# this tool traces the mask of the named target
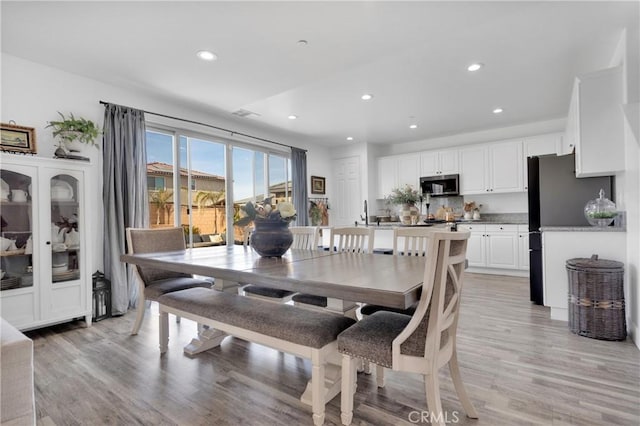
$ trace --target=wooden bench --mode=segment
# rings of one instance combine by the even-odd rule
[[[324,424],[326,399],[325,380],[325,367],[330,356],[337,356],[337,335],[355,323],[353,319],[329,313],[311,311],[284,304],[275,304],[270,302],[202,288],[192,288],[163,295],[158,298],[160,314],[160,352],[165,353],[168,347],[168,313],[179,315],[233,336],[311,360],[312,364],[311,393],[311,401],[314,425]]]

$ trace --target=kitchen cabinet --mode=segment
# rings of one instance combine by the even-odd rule
[[[458,159],[459,151],[457,150],[430,151],[425,151],[420,154],[420,177],[454,174],[459,173]]]
[[[517,225],[518,239],[518,269],[529,271],[529,229],[527,225]]]
[[[70,160],[58,160],[2,154],[0,158],[2,165],[0,172],[3,187],[11,188],[9,193],[3,190],[0,205],[2,212],[2,241],[11,240],[10,245],[1,247],[0,260],[5,276],[1,281],[0,302],[3,318],[22,330],[40,327],[84,316],[88,326],[91,322],[91,271],[89,263],[89,241],[92,225],[86,214],[85,201],[88,197],[88,190],[85,185],[88,173],[88,164]]]
[[[486,146],[474,146],[460,149],[460,181],[459,183],[461,195],[474,194],[484,194],[488,192],[487,177],[488,151]]]
[[[513,270],[522,269],[518,263],[519,255],[519,250],[518,225],[506,224],[461,224],[460,227],[469,230],[471,234],[468,241],[467,252],[468,267],[485,268],[489,273],[491,269]]]
[[[535,156],[552,155],[558,155],[558,153],[562,151],[562,146],[563,138],[562,133],[554,133],[527,138],[523,142],[523,150],[524,154],[522,170],[523,172],[523,188],[526,192],[528,188],[527,158]]]
[[[396,161],[394,157],[379,157],[377,160],[378,186],[378,193],[377,195],[378,199],[382,199],[389,195],[395,186],[396,176]]]
[[[504,141],[481,146],[460,149],[460,191],[461,195],[495,193],[518,192],[524,191],[522,141]]]
[[[485,225],[460,225],[461,229],[466,229],[470,231],[470,237],[467,244],[467,259],[469,267],[486,267],[485,229]]]
[[[402,187],[406,185],[410,185],[415,189],[419,188],[419,162],[420,156],[413,155],[405,155],[378,157],[378,198],[382,199],[388,196],[394,188]]]
[[[575,147],[576,161],[576,177],[587,177],[612,175],[619,171],[623,171],[625,166],[624,127],[624,115],[622,110],[623,96],[623,82],[622,67],[618,66],[579,76],[575,79],[564,136],[563,153],[570,153]]]

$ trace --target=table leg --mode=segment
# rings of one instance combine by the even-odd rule
[[[184,353],[189,356],[193,356],[213,348],[219,346],[227,335],[227,334],[212,328],[198,324],[198,336],[191,341],[188,345],[184,347]]]
[[[337,352],[330,356],[324,370],[324,402],[325,404],[332,400],[335,396],[339,394],[341,390],[341,355]],[[306,388],[300,399],[302,403],[312,406],[313,398],[312,399],[313,392],[312,379],[307,384]]]

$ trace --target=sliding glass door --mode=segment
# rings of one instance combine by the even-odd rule
[[[189,247],[199,247],[226,244],[228,239],[238,244],[243,244],[243,229],[234,227],[227,232],[227,215],[233,215],[233,222],[239,218],[241,207],[250,201],[256,203],[270,197],[274,205],[282,201],[291,201],[291,162],[286,153],[278,153],[246,145],[239,146],[232,143],[203,135],[194,135],[178,130],[148,128],[147,133],[147,177],[150,205],[150,224],[151,228],[181,226],[185,229],[185,239]],[[225,153],[228,149],[232,168],[225,167]]]

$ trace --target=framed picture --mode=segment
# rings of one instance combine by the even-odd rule
[[[0,150],[4,151],[36,154],[36,147],[35,128],[20,126],[12,124],[0,123],[0,131],[1,135],[0,142]]]
[[[314,194],[325,194],[325,177],[311,176],[311,193]]]

